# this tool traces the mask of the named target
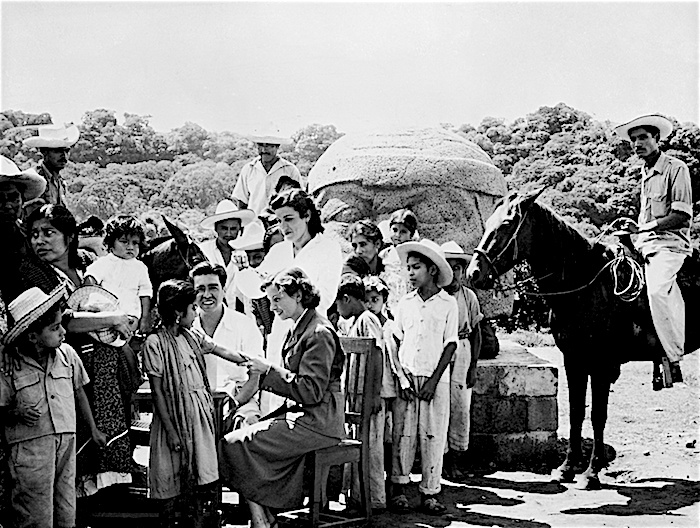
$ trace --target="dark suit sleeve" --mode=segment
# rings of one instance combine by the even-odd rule
[[[273,366],[262,382],[262,388],[291,399],[298,403],[305,405],[319,404],[328,388],[331,370],[336,351],[334,337],[329,329],[321,325],[315,327],[304,333],[292,352],[292,356],[300,355],[298,373],[294,373],[280,366]],[[295,358],[291,357],[290,361]]]

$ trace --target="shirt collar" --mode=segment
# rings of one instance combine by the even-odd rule
[[[650,169],[645,169],[645,177],[649,177],[655,173],[661,174],[666,164],[668,163],[669,157],[662,152],[661,152],[654,166]]]

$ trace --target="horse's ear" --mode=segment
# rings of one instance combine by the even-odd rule
[[[180,246],[187,246],[189,243],[187,235],[176,225],[172,222],[164,215],[162,215],[165,224],[167,228],[173,237],[176,243]]]
[[[553,185],[553,182],[542,185],[522,195],[521,202],[526,205],[530,205],[547,189]]]

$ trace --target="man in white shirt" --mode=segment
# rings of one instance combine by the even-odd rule
[[[274,195],[277,184],[281,176],[286,176],[302,185],[302,180],[299,170],[290,162],[277,156],[280,145],[287,145],[292,143],[291,138],[281,137],[278,131],[273,133],[259,133],[249,136],[250,140],[256,143],[260,155],[243,166],[233,191],[232,198],[241,209],[252,209],[258,217],[267,209],[270,198]]]
[[[192,327],[203,331],[217,343],[231,350],[239,351],[247,356],[263,356],[263,337],[253,320],[223,305],[223,289],[226,279],[226,272],[222,266],[208,262],[197,264],[190,273],[196,293],[195,302],[199,309],[199,314]],[[259,401],[256,395],[258,391],[259,380],[256,376],[249,378],[247,368],[223,360],[208,353],[205,358],[208,379],[211,388],[225,391],[229,396],[230,409],[229,414],[234,429],[257,422],[261,415]]]
[[[200,248],[209,262],[220,265],[225,269],[227,276],[227,281],[224,286],[225,301],[231,309],[236,310],[236,296],[234,291],[233,280],[238,267],[236,260],[233,256],[234,248],[230,245],[239,235],[246,226],[255,220],[255,213],[248,209],[240,209],[230,200],[225,199],[219,202],[216,208],[215,214],[207,217],[199,224],[206,229],[213,229],[216,233],[216,238],[200,243]]]

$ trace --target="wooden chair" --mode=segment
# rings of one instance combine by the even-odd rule
[[[313,470],[313,486],[309,500],[309,525],[315,528],[361,526],[367,525],[371,518],[371,505],[369,483],[369,434],[372,400],[371,396],[375,390],[374,369],[366,366],[381,364],[382,355],[373,338],[348,338],[340,337],[340,341],[346,355],[343,379],[343,386],[345,393],[345,421],[348,438],[334,446],[318,450],[307,455],[306,462]],[[357,463],[360,485],[359,493],[362,510],[360,514],[344,515],[343,511],[335,512],[321,511],[327,503],[326,488],[330,467],[342,464]]]

